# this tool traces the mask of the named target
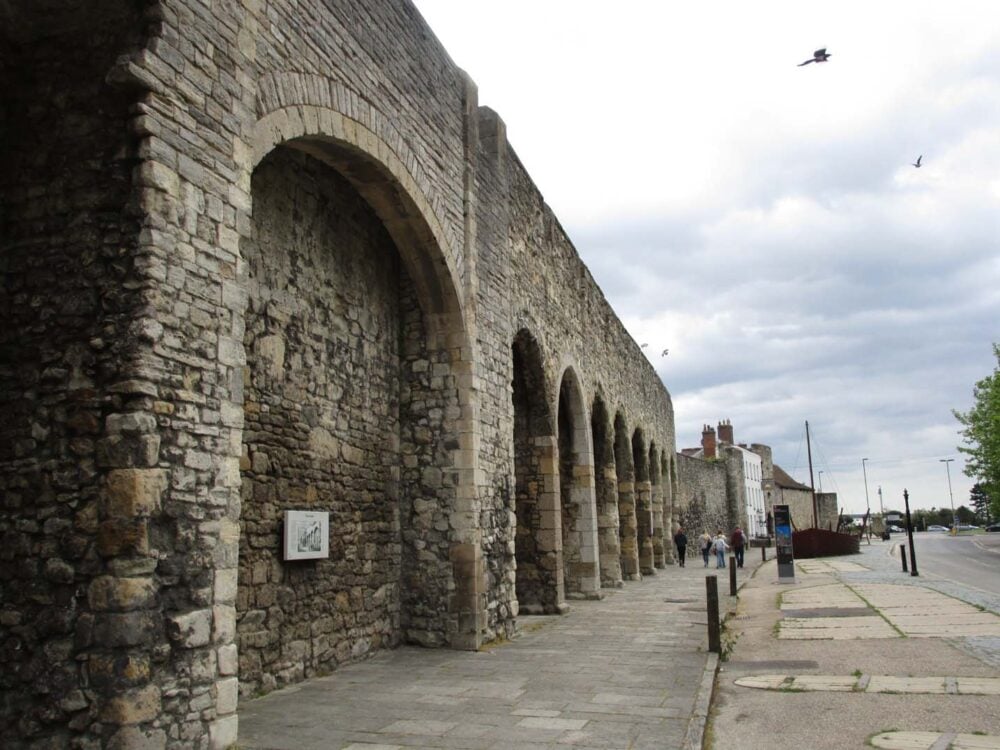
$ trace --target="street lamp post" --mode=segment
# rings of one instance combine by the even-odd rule
[[[956,535],[958,532],[958,522],[955,510],[950,477],[950,469],[949,464],[954,461],[953,457],[948,459],[941,459],[938,461],[945,463],[948,480],[949,493],[953,519],[953,530]]]
[[[818,472],[818,476],[819,490],[821,494],[822,492],[822,474],[824,473],[822,470]]]
[[[868,538],[870,544],[871,528],[870,507],[866,469],[866,463],[869,459],[867,457],[862,459],[862,463],[866,498],[866,509],[868,517]]]

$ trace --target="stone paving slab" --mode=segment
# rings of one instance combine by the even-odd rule
[[[890,731],[875,735],[870,740],[872,747],[888,750],[1000,750],[1000,737],[996,736],[955,733],[948,733],[917,731]]]
[[[869,569],[855,562],[835,560],[814,560],[795,561],[795,565],[798,570],[805,574],[816,574],[846,572],[855,572],[868,570]]]
[[[705,601],[705,574],[716,574],[712,569],[671,567],[619,589],[606,590],[603,601],[573,601],[568,615],[520,618],[521,634],[511,642],[474,653],[406,647],[377,654],[365,662],[345,666],[329,676],[307,681],[253,700],[241,699],[239,747],[249,750],[340,750],[344,748],[464,748],[470,750],[534,750],[571,747],[592,750],[699,747],[709,696],[703,689],[708,666],[714,673],[715,657],[708,654],[705,610],[692,604]],[[719,579],[721,605],[729,607],[728,580]],[[756,566],[748,566],[739,572],[742,581]]]
[[[976,695],[1000,695],[1000,678],[981,678],[930,676],[921,677],[882,675],[805,675],[783,674],[746,675],[734,680],[734,684],[743,687],[767,690],[842,692],[933,695],[938,694]]]
[[[889,625],[881,616],[872,616],[868,617],[842,618],[822,618],[786,619],[781,621],[778,637],[782,639],[815,639],[819,640],[878,639],[899,638],[900,634]]]

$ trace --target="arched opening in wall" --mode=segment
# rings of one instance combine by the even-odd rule
[[[618,502],[620,559],[623,578],[627,580],[636,580],[640,578],[635,497],[635,482],[634,463],[628,429],[623,416],[620,412],[615,416],[614,429],[614,449]]]
[[[651,442],[649,450],[648,463],[650,473],[652,517],[651,539],[653,564],[656,569],[665,567],[664,530],[664,509],[663,500],[664,496],[658,457],[658,451],[655,442]]]
[[[599,596],[600,582],[597,543],[597,516],[594,480],[594,464],[590,443],[585,405],[579,383],[574,372],[569,368],[563,375],[560,387],[557,418],[560,477],[560,496],[562,547],[561,561],[565,594],[567,598],[595,598]]]
[[[319,674],[405,640],[440,646],[449,641],[449,589],[452,583],[448,521],[455,488],[441,478],[455,426],[439,416],[459,401],[447,378],[430,378],[434,363],[449,364],[447,349],[435,343],[448,305],[427,291],[439,282],[419,279],[370,196],[361,195],[354,181],[371,169],[360,154],[349,154],[333,146],[294,141],[271,150],[252,173],[251,193],[254,207],[249,236],[241,243],[247,300],[243,339],[247,360],[243,385],[242,512],[237,597],[240,692],[248,696]]]
[[[674,506],[675,493],[673,484],[674,480],[667,452],[663,450],[658,458],[661,471],[664,542],[665,562],[669,562],[675,558],[675,551],[671,541],[677,525]]]
[[[620,587],[623,581],[620,554],[617,481],[610,416],[603,400],[598,394],[594,399],[591,411],[591,427],[595,466],[595,488],[601,585],[605,587]]]
[[[648,459],[643,431],[637,427],[632,436],[632,451],[635,473],[635,502],[637,525],[639,567],[642,574],[650,575],[654,573],[652,536],[653,524],[653,512],[651,498],[651,486]]]
[[[515,588],[519,611],[531,614],[557,613],[565,610],[563,577],[560,562],[562,538],[559,505],[559,474],[557,465],[555,429],[546,397],[547,392],[541,354],[536,340],[527,330],[521,330],[515,337],[512,347],[513,372],[512,393],[514,416],[515,510],[517,526],[515,540],[516,574]]]

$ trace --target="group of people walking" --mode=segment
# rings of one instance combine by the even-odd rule
[[[726,553],[732,549],[737,567],[743,568],[744,556],[747,539],[741,528],[737,527],[732,532],[728,541],[725,534],[719,529],[714,537],[706,530],[698,539],[699,547],[704,563],[704,567],[708,567],[710,557],[713,553],[716,558],[716,568],[726,568]],[[674,537],[680,567],[685,567],[688,539],[682,527],[678,527]]]

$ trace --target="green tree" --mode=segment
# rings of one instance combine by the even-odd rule
[[[990,524],[993,516],[990,507],[990,499],[981,485],[977,483],[970,489],[970,503],[975,509],[976,515],[979,521],[985,525]]]
[[[952,411],[964,428],[959,432],[965,444],[957,449],[968,456],[964,470],[967,476],[977,480],[991,500],[992,515],[1000,515],[1000,344],[993,343],[993,351],[998,363],[993,373],[976,383],[973,389],[974,404],[968,412]]]

